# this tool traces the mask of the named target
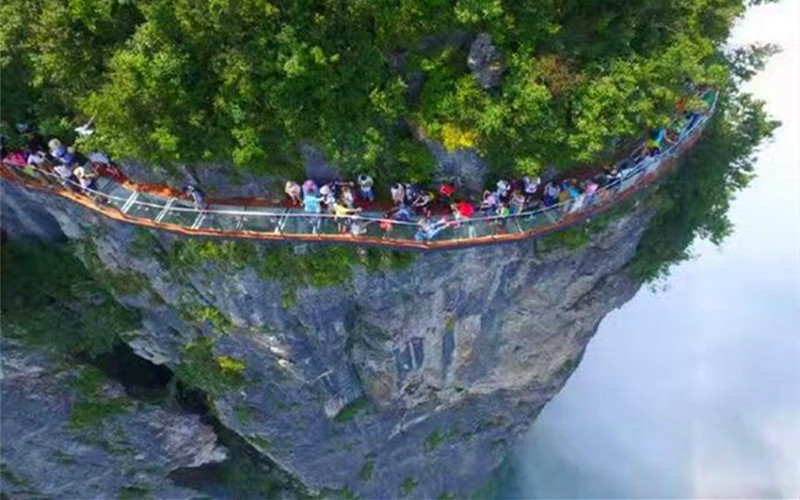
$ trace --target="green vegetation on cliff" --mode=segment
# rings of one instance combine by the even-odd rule
[[[732,92],[723,97],[718,113],[706,129],[703,138],[673,176],[657,191],[653,192],[649,200],[657,209],[656,215],[641,239],[635,258],[631,265],[632,274],[637,278],[652,282],[666,277],[672,265],[691,258],[690,247],[697,236],[717,244],[721,243],[734,229],[727,215],[730,203],[737,192],[747,186],[754,176],[753,158],[760,143],[771,136],[778,123],[768,118],[761,102],[746,94]]]
[[[346,172],[365,170],[388,177],[423,181],[431,176],[432,158],[419,138],[429,136],[451,147],[473,146],[490,159],[494,169],[534,173],[550,162],[561,168],[607,155],[617,143],[668,120],[686,79],[725,85],[730,73],[716,51],[745,7],[746,0],[639,0],[624,2],[605,0],[432,0],[413,2],[346,0],[148,0],[6,0],[0,8],[3,20],[0,34],[3,120],[38,123],[45,134],[61,133],[93,116],[98,131],[90,141],[115,155],[160,163],[212,161],[231,162],[236,168],[275,173],[297,172],[299,144],[316,144]],[[501,56],[502,79],[491,89],[482,88],[467,67],[469,43],[480,32],[488,33]]]
[[[2,249],[1,295],[2,301],[3,335],[8,335],[35,347],[43,348],[55,354],[70,355],[96,356],[110,352],[119,340],[119,334],[139,327],[139,319],[137,314],[119,305],[107,292],[104,284],[88,273],[82,263],[65,248],[31,245],[22,246],[4,243]]]

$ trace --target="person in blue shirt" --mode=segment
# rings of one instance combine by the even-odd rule
[[[321,214],[321,199],[312,191],[305,193],[302,202],[305,214],[314,214],[314,216],[307,217],[308,221],[312,228],[312,232],[316,234],[320,227],[321,219],[318,214]]]

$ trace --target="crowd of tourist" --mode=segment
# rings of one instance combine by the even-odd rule
[[[415,226],[415,240],[430,241],[446,229],[460,226],[466,220],[478,218],[495,225],[495,232],[504,232],[507,218],[520,214],[557,206],[563,212],[579,211],[604,192],[603,188],[625,177],[647,159],[660,155],[664,149],[677,142],[684,131],[691,129],[700,117],[700,113],[683,111],[679,102],[678,117],[670,127],[655,129],[621,162],[582,178],[551,179],[544,183],[539,177],[524,176],[520,179],[500,179],[478,198],[463,195],[456,183],[444,182],[433,187],[397,182],[389,185],[384,204],[377,201],[375,181],[370,175],[360,174],[355,181],[334,180],[322,183],[310,178],[301,184],[293,181],[285,182],[285,192],[289,204],[301,210],[313,233],[319,232],[325,213],[333,220],[340,234],[365,235],[370,224],[377,223],[384,235],[390,234],[397,224]],[[101,203],[103,198],[93,195],[99,175],[122,181],[122,175],[105,153],[95,152],[86,155],[54,138],[45,144],[34,134],[18,126],[29,137],[26,147],[8,153],[3,142],[2,160],[26,169],[50,172],[65,188],[82,193]],[[206,210],[207,205],[204,194],[197,186],[190,184],[181,190],[185,196],[192,199],[196,210]],[[706,100],[714,94],[706,89],[697,89],[698,96]],[[361,216],[363,211],[378,212],[370,217]]]
[[[579,211],[603,193],[603,188],[625,178],[649,158],[656,158],[671,145],[677,143],[682,133],[692,128],[701,116],[698,112],[687,112],[682,109],[682,103],[678,103],[677,117],[670,127],[655,128],[623,161],[583,179],[570,178],[543,183],[539,177],[526,176],[513,180],[500,179],[492,189],[485,190],[479,201],[460,194],[457,184],[445,182],[433,188],[409,183],[394,183],[389,186],[388,195],[392,205],[378,220],[372,219],[366,222],[360,215],[365,209],[376,210],[373,178],[366,174],[360,174],[355,182],[336,180],[319,185],[311,178],[300,184],[289,180],[285,186],[285,193],[292,204],[302,207],[315,231],[319,228],[321,218],[314,216],[324,213],[333,215],[339,232],[360,235],[366,232],[366,225],[377,221],[384,234],[392,232],[395,223],[417,224],[415,239],[427,242],[449,227],[459,227],[465,220],[478,218],[495,224],[497,233],[505,231],[506,218],[520,214],[557,206],[564,212]],[[704,87],[696,90],[697,95],[711,104],[715,94]]]

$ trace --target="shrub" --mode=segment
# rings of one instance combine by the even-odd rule
[[[108,398],[104,396],[103,389],[108,380],[100,370],[91,366],[86,366],[79,371],[75,378],[71,380],[71,385],[78,390],[81,400],[73,404],[70,411],[70,426],[75,429],[93,429],[98,427],[106,418],[123,413],[130,407],[127,400],[123,398]]]
[[[408,497],[413,491],[417,487],[418,482],[411,477],[407,477],[402,483],[400,492],[402,497]]]
[[[186,271],[199,268],[209,262],[235,269],[240,269],[250,264],[255,260],[256,254],[254,246],[250,242],[240,241],[221,241],[209,239],[187,238],[174,241],[167,255],[167,263],[170,268],[182,271]]]
[[[368,401],[366,397],[362,396],[352,401],[347,405],[334,417],[334,421],[339,422],[345,422],[353,420],[358,414],[368,406]]]
[[[213,352],[213,340],[204,336],[187,345],[184,349],[183,355],[179,364],[175,369],[175,376],[189,386],[205,392],[212,396],[218,395],[223,391],[240,387],[245,383],[244,372],[245,366],[243,362],[227,356],[215,356]]]
[[[447,123],[442,126],[442,141],[445,148],[449,151],[465,148],[470,148],[476,146],[478,141],[478,133],[474,130],[461,128],[454,124]]]
[[[437,430],[430,433],[425,439],[423,443],[424,449],[427,453],[433,451],[438,448],[441,443],[445,440],[445,436]]]
[[[359,479],[363,481],[368,481],[372,478],[374,471],[374,460],[368,458],[365,463],[361,469],[359,473]]]
[[[1,251],[3,271],[0,275],[2,301],[3,333],[32,346],[46,349],[52,353],[62,355],[85,355],[91,357],[110,352],[119,340],[119,334],[139,327],[139,314],[122,307],[114,301],[104,288],[66,248],[54,246],[4,244]]]

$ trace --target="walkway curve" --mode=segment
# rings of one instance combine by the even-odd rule
[[[185,235],[232,239],[339,243],[419,250],[431,250],[468,247],[540,237],[587,220],[615,206],[652,185],[675,166],[679,157],[693,147],[716,108],[716,96],[710,110],[679,135],[679,140],[659,155],[644,159],[620,178],[589,196],[584,195],[543,209],[531,210],[512,216],[477,217],[456,222],[452,221],[431,241],[416,240],[417,223],[384,219],[381,213],[364,213],[350,220],[365,230],[361,236],[339,233],[335,216],[327,214],[306,214],[298,210],[228,204],[212,204],[205,210],[196,210],[190,202],[174,197],[154,195],[129,182],[121,183],[101,176],[95,189],[84,195],[77,186],[67,185],[53,173],[4,161],[0,170],[0,177],[29,189],[60,196],[111,219],[141,226]],[[387,233],[384,226],[390,223],[393,229]]]

